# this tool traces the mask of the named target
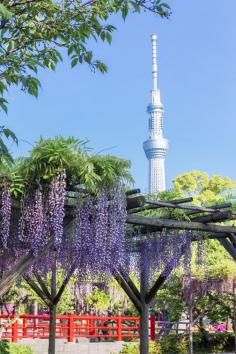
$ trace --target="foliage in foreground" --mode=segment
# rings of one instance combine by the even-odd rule
[[[93,58],[93,53],[88,44],[90,39],[104,41],[111,43],[112,33],[116,28],[109,21],[112,14],[121,14],[124,19],[129,12],[139,13],[142,8],[164,17],[168,17],[170,13],[169,5],[161,0],[144,0],[140,1],[108,0],[84,1],[72,0],[68,1],[46,0],[28,0],[16,1],[2,0],[0,6],[0,96],[0,108],[7,111],[7,102],[3,95],[10,86],[17,86],[32,95],[37,96],[40,83],[37,77],[39,68],[54,70],[61,59],[66,48],[72,67],[86,62],[92,69],[97,69],[102,72],[106,72],[106,66],[100,61]]]
[[[125,344],[123,348],[120,353],[121,354],[138,354],[140,353],[138,344],[133,343],[129,343],[131,344]],[[149,346],[149,354],[162,354],[161,349],[159,344],[153,341],[150,341]]]
[[[127,0],[110,0],[106,1],[100,0],[93,1],[73,0],[69,1],[45,0],[26,0],[16,1],[2,0],[0,4],[0,110],[7,112],[8,108],[8,103],[6,99],[6,92],[13,86],[17,86],[23,91],[37,97],[40,86],[38,75],[39,69],[46,69],[55,70],[58,63],[62,61],[66,51],[73,68],[78,64],[88,63],[92,70],[98,70],[103,73],[107,71],[106,64],[94,58],[93,53],[89,46],[92,40],[106,42],[110,44],[112,40],[112,34],[115,28],[109,21],[110,17],[115,14],[121,14],[124,20],[129,12],[139,13],[141,9],[148,10],[164,18],[170,16],[170,9],[168,4],[159,0]],[[16,141],[15,134],[3,126],[0,129],[0,154],[11,160],[11,156],[5,142],[2,138],[9,138],[9,132],[11,138]]]
[[[206,349],[208,353],[219,353],[225,350],[233,351],[234,345],[234,333],[209,333],[209,343],[210,344],[206,345],[204,337],[201,332],[197,332],[193,334],[193,341],[194,353],[206,353]],[[174,334],[170,334],[157,342],[150,341],[149,348],[149,354],[188,354],[189,350],[189,343],[188,338],[180,335]],[[132,343],[124,345],[120,354],[139,354],[139,345]]]
[[[121,181],[130,183],[134,182],[129,172],[130,161],[126,160],[110,155],[92,155],[91,150],[84,141],[72,137],[68,138],[58,137],[51,139],[40,139],[31,151],[29,157],[25,158],[21,158],[11,163],[0,164],[0,175],[11,179],[11,192],[16,197],[23,193],[26,186],[36,186],[47,183],[61,171],[66,171],[67,186],[79,184],[83,184],[87,188],[94,190],[97,186],[113,187],[116,182]]]
[[[12,343],[11,343],[7,341],[1,341],[0,344],[0,353],[3,354],[33,354],[33,351],[29,346]]]

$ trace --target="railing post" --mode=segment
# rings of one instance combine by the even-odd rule
[[[91,313],[90,318],[88,321],[88,326],[89,332],[88,330],[89,335],[93,336],[95,334],[94,321],[94,315],[92,314]]]
[[[68,342],[73,342],[74,338],[74,319],[73,315],[69,315],[68,318],[68,334],[67,338]]]
[[[150,338],[151,340],[155,340],[156,339],[155,336],[156,338],[155,331],[155,315],[152,314],[150,317]]]
[[[12,341],[13,343],[17,343],[18,335],[18,322],[16,319],[16,321],[12,323]]]
[[[23,320],[23,337],[27,337],[27,321],[28,323],[27,318],[24,317]]]
[[[117,317],[117,341],[122,341],[122,319],[120,313]]]

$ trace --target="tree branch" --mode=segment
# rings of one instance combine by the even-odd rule
[[[153,299],[156,294],[156,293],[164,283],[165,281],[171,273],[172,271],[176,266],[176,262],[173,262],[173,260],[170,260],[167,264],[164,271],[163,271],[154,284],[148,292],[145,297],[145,300],[148,305]],[[177,263],[181,257],[184,253],[185,248],[185,244],[183,244],[180,249],[179,254],[175,257],[177,257]]]
[[[7,293],[15,282],[22,277],[22,276],[33,264],[37,262],[38,259],[42,257],[45,252],[49,249],[53,242],[51,239],[46,246],[40,250],[36,256],[35,256],[30,252],[18,262],[14,265],[10,271],[6,272],[0,282],[0,297]]]
[[[34,275],[36,278],[41,287],[42,290],[47,298],[51,300],[49,301],[52,301],[52,297],[44,281],[41,276],[37,273],[37,270],[34,274]]]
[[[231,242],[227,239],[219,239],[219,241],[221,244],[232,257],[236,262],[236,249]]]
[[[74,265],[73,264],[69,272],[63,281],[63,282],[58,292],[57,293],[57,294],[53,301],[54,305],[57,305],[58,301],[59,302],[64,291],[74,272],[75,272],[76,266]]]
[[[142,310],[142,305],[138,298],[135,295],[129,286],[121,275],[120,273],[115,270],[113,272],[114,279],[115,278],[118,283],[122,288],[125,292],[136,308],[139,312],[140,314]]]
[[[23,277],[27,283],[35,292],[44,302],[47,306],[48,307],[50,307],[52,303],[51,299],[48,298],[35,282],[28,276],[26,275]]]
[[[140,302],[141,302],[141,297],[140,292],[137,288],[132,280],[129,276],[124,270],[120,269],[119,272],[125,280],[133,292],[136,297],[137,297]]]
[[[4,6],[7,8],[12,8],[12,7],[25,5],[31,3],[35,2],[34,3],[42,2],[44,0],[23,0],[25,1],[11,2],[7,5]]]

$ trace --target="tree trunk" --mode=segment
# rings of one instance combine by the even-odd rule
[[[54,258],[54,263],[52,267],[51,286],[51,292],[52,302],[50,305],[50,315],[49,334],[49,343],[48,354],[56,354],[55,350],[56,342],[56,337],[55,339],[56,333],[56,305],[54,302],[56,296],[57,290],[57,266],[56,255]]]
[[[189,354],[193,354],[193,287],[192,278],[192,274],[190,274],[190,290],[189,307]]]
[[[236,352],[236,282],[234,279],[233,288],[233,311],[234,319],[233,324],[234,332],[235,348],[235,354]]]
[[[55,349],[56,339],[55,341],[56,327],[56,305],[51,305],[50,308],[50,315],[49,332],[49,343],[48,354],[54,354],[56,353]]]
[[[140,354],[148,354],[149,352],[149,305],[147,304],[142,304],[142,308],[140,322]]]
[[[145,299],[148,290],[148,286],[150,273],[150,267],[148,257],[144,248],[141,251],[141,263],[140,284],[140,290],[141,302],[140,327],[140,354],[148,354],[149,352],[149,304],[147,304]]]

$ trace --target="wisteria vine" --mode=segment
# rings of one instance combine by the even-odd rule
[[[1,223],[0,234],[1,232],[1,244],[4,250],[5,248],[6,250],[8,243],[10,228],[11,208],[11,198],[10,185],[8,181],[4,180],[3,181],[0,192],[0,197],[1,207],[0,211]]]
[[[112,189],[102,189],[98,195],[82,195],[75,199],[76,203],[73,207],[66,208],[66,174],[64,170],[58,172],[56,176],[52,178],[49,184],[40,184],[32,186],[28,186],[22,199],[18,205],[13,207],[11,202],[10,183],[3,184],[0,192],[1,202],[1,225],[0,232],[2,249],[6,249],[1,256],[1,266],[7,268],[12,260],[25,254],[30,251],[35,255],[52,239],[53,244],[44,256],[37,263],[34,267],[45,274],[51,270],[54,255],[60,267],[67,271],[73,265],[78,276],[92,278],[100,276],[105,277],[113,272],[114,262],[117,266],[124,264],[125,254],[125,236],[126,202],[125,194],[120,187],[116,186]],[[66,222],[72,225],[68,232],[63,232]],[[8,261],[4,260],[6,254]]]

